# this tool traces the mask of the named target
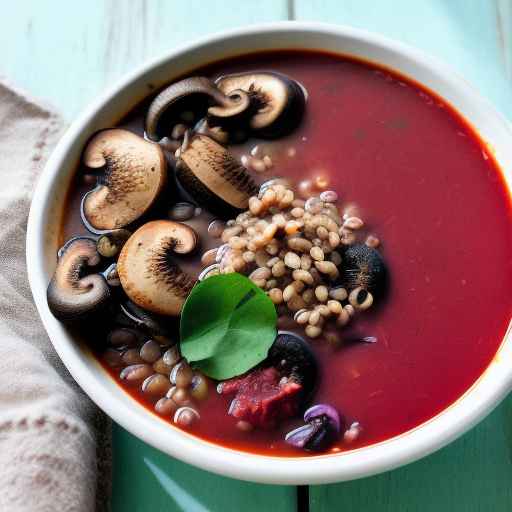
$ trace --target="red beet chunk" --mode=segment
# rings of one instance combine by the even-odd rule
[[[247,421],[257,428],[270,429],[276,426],[280,420],[294,416],[298,413],[302,385],[293,380],[282,379],[280,373],[273,367],[254,370],[243,376],[225,381],[220,388],[220,393],[224,395],[236,394],[230,405],[229,414],[238,419]]]

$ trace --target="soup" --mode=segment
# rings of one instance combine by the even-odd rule
[[[512,243],[510,199],[500,172],[489,149],[447,103],[419,85],[391,71],[348,58],[323,53],[286,51],[262,53],[219,62],[189,74],[214,78],[258,70],[282,73],[299,85],[306,99],[304,113],[290,132],[276,138],[236,135],[236,125],[226,147],[258,185],[278,176],[287,180],[299,201],[333,192],[343,226],[349,219],[362,219],[365,226],[346,230],[382,256],[387,270],[386,286],[368,309],[362,308],[348,324],[335,323],[324,329],[308,324],[309,332],[295,322],[298,313],[278,307],[278,329],[297,334],[310,347],[319,368],[313,392],[290,416],[263,427],[232,417],[233,397],[217,391],[217,380],[199,376],[198,383],[200,405],[181,422],[175,422],[176,407],[154,406],[170,391],[169,371],[141,371],[140,378],[127,379],[126,366],[162,363],[161,356],[179,336],[176,314],[169,320],[170,335],[135,340],[131,345],[107,337],[113,326],[105,319],[99,328],[76,327],[92,345],[99,361],[131,396],[156,414],[196,436],[235,449],[276,456],[305,456],[318,453],[286,441],[287,434],[308,424],[301,414],[311,404],[326,404],[337,411],[341,428],[320,453],[336,453],[376,443],[409,431],[441,412],[471,387],[493,359],[509,324],[512,301]],[[196,232],[201,245],[194,255],[176,256],[181,266],[195,279],[209,260],[203,254],[223,242],[208,234],[208,228],[218,216],[208,211],[209,204],[183,205],[173,210],[173,205],[191,199],[173,188],[164,199],[172,211]],[[80,207],[83,196],[93,188],[90,169],[81,168],[69,192],[68,216],[63,220],[63,241],[80,234],[91,236],[81,220]],[[152,96],[124,118],[118,126],[142,137]],[[163,143],[172,173],[176,161],[171,156],[182,142],[184,129],[170,127]],[[314,303],[338,302],[345,308],[351,301],[328,288],[329,296],[312,298]],[[186,109],[179,124],[189,128],[196,122]],[[250,261],[240,273],[248,275],[257,267]],[[339,249],[340,259],[346,258],[347,245]],[[150,356],[141,359],[141,344]],[[150,213],[146,220],[167,216]],[[181,398],[185,408],[195,401]],[[150,388],[161,389],[161,393],[147,393]],[[368,297],[366,290],[359,299],[363,303]]]

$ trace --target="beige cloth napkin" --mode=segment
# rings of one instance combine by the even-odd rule
[[[109,451],[104,432],[109,432],[107,421],[75,384],[54,352],[34,306],[26,275],[25,250],[26,223],[33,189],[46,158],[62,132],[63,124],[59,117],[0,82],[0,388],[0,512],[54,512],[108,510],[109,453],[97,453],[97,447]]]

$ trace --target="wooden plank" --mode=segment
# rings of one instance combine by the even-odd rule
[[[241,510],[249,512],[253,511],[258,512],[269,510],[283,512],[296,510],[296,489],[292,486],[287,487],[262,485],[232,480],[199,470],[169,457],[138,440],[119,427],[114,428],[114,445],[115,467],[113,485],[118,491],[113,494],[113,511],[148,512],[171,512],[175,511],[198,512],[221,512]]]
[[[441,512],[450,510],[479,511],[509,511],[512,507],[512,488],[510,481],[512,466],[510,453],[512,424],[512,398],[509,398],[486,420],[463,438],[439,452],[417,463],[379,476],[358,481],[310,488],[310,510],[314,512],[336,510],[345,510],[381,512],[402,511]],[[394,0],[392,10],[389,3],[353,0],[335,1],[295,0],[294,10],[295,18],[348,24],[384,34],[416,46],[447,61],[460,72],[510,118],[512,118],[512,79],[511,66],[512,44],[512,8],[509,1],[490,2],[485,0],[419,0],[412,2],[405,0]]]
[[[444,60],[461,73],[512,120],[511,86],[512,80],[512,7],[509,0],[407,0],[394,0],[390,2],[365,0],[295,0],[294,15],[297,20],[312,20],[351,25],[388,36],[415,46]]]
[[[510,477],[512,470],[511,456],[512,436],[512,397],[471,432],[448,447],[421,461],[382,475],[352,482],[310,487],[310,512],[337,510],[383,512],[447,512],[451,511],[478,512],[486,511],[507,512],[512,509],[512,487]]]
[[[106,1],[96,0],[81,3],[58,0],[48,2],[18,0],[4,5],[0,25],[0,74],[27,91],[52,103],[68,120],[72,120],[81,109],[103,89],[124,73],[132,70],[147,60],[177,45],[210,33],[249,23],[286,19],[287,5],[285,0],[261,0],[241,3],[235,0],[187,0],[183,2],[159,0]],[[215,476],[174,460],[142,443],[119,427],[114,427],[113,511],[165,511],[182,510],[201,512],[207,510],[270,510],[290,511],[296,508],[296,487],[259,486]]]
[[[17,0],[4,4],[0,23],[0,74],[32,93],[48,100],[70,120],[102,90],[126,72],[178,45],[208,34],[251,23],[287,19],[287,0],[261,0],[241,3],[236,0],[188,0],[184,1],[146,0],[95,0],[84,2]]]

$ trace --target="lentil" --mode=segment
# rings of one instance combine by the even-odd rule
[[[196,423],[200,418],[198,411],[191,407],[185,406],[180,408],[176,410],[173,421],[182,427],[189,427]]]
[[[380,240],[376,237],[372,235],[369,235],[366,240],[365,243],[368,247],[375,248],[377,248],[380,244]]]
[[[144,361],[140,356],[140,350],[135,348],[130,348],[124,352],[122,356],[122,360],[125,365],[132,365],[140,363],[143,363]]]
[[[146,378],[142,384],[142,391],[145,393],[156,396],[161,396],[165,395],[170,388],[171,384],[168,378],[161,374],[157,373],[150,376]]]
[[[167,366],[171,367],[178,363],[180,361],[181,357],[177,344],[176,346],[170,348],[164,353],[162,357],[163,361]]]
[[[338,196],[336,192],[331,190],[327,191],[325,191],[320,194],[320,199],[325,202],[330,203],[334,203],[338,200]]]
[[[305,303],[309,304],[313,302],[314,298],[314,291],[311,289],[306,289],[302,294],[302,299],[303,299]]]
[[[321,302],[326,302],[328,298],[328,290],[326,286],[324,285],[320,285],[315,288],[315,295],[317,299]]]
[[[317,310],[315,310],[311,312],[309,316],[308,323],[313,326],[317,324],[320,318],[320,312]]]
[[[348,294],[345,288],[339,286],[337,287],[331,288],[329,291],[329,296],[333,299],[338,301],[342,301],[346,299],[348,296]]]
[[[343,227],[354,230],[357,230],[363,227],[364,224],[362,220],[358,217],[348,217],[344,222]]]
[[[155,407],[155,411],[163,415],[168,416],[173,415],[177,408],[177,404],[173,400],[166,397],[163,397],[156,402]]]
[[[310,253],[311,258],[316,261],[320,261],[324,260],[324,253],[322,249],[316,246],[311,248]]]
[[[296,290],[294,286],[292,285],[288,285],[283,291],[283,299],[286,303],[287,302],[296,294]]]
[[[312,275],[306,270],[301,269],[297,269],[292,272],[292,276],[294,280],[299,281],[300,281],[309,285],[312,285],[314,281]]]
[[[179,363],[173,367],[170,376],[170,382],[178,388],[185,388],[189,386],[192,380],[193,372],[189,365],[184,360]]]
[[[281,304],[283,301],[283,292],[278,288],[273,288],[267,293],[274,304]]]
[[[208,381],[205,376],[198,372],[196,372],[193,376],[190,386],[190,395],[192,399],[201,401],[205,400],[208,396],[209,390]]]
[[[311,338],[315,338],[319,336],[321,334],[322,330],[321,328],[313,325],[307,325],[305,329],[305,332],[307,336]]]
[[[324,304],[323,304],[316,306],[316,311],[318,311],[322,318],[323,317],[327,317],[331,315],[330,309]]]
[[[203,254],[201,258],[201,262],[204,266],[208,266],[216,262],[217,248],[216,248],[208,250],[204,253]]]
[[[160,358],[161,354],[161,350],[159,345],[156,341],[152,340],[147,340],[142,346],[140,350],[140,356],[143,361],[150,363],[154,363]]]
[[[305,254],[301,255],[301,269],[304,270],[308,270],[310,269],[312,264],[312,260],[310,256],[308,254]]]
[[[125,367],[121,372],[120,375],[121,380],[134,381],[141,381],[153,374],[153,369],[150,365],[146,364],[136,364]]]
[[[281,277],[285,275],[287,271],[286,268],[284,261],[281,260],[281,259],[277,259],[279,260],[272,266],[272,274],[276,277]]]
[[[292,252],[288,252],[285,256],[284,261],[285,265],[290,268],[293,269],[299,269],[301,264],[300,257],[296,254]]]

